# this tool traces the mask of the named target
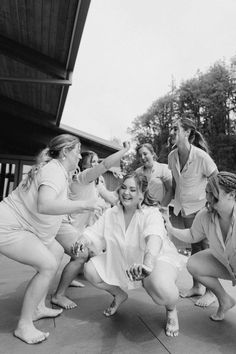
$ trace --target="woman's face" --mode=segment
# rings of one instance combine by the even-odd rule
[[[95,154],[94,154],[91,161],[91,167],[95,167],[94,166],[98,165],[98,156]]]
[[[80,144],[76,144],[76,145],[73,149],[68,152],[67,156],[69,171],[72,171],[76,169],[78,165],[78,163],[81,158],[81,146]]]
[[[148,168],[153,166],[153,155],[152,153],[147,147],[143,146],[138,151],[138,155],[139,159],[143,166]]]
[[[128,209],[135,208],[133,209],[137,208],[142,196],[141,192],[139,190],[136,185],[135,179],[131,177],[131,178],[126,179],[122,184],[119,190],[119,197],[120,201],[124,208],[130,208]]]
[[[170,132],[171,144],[173,145],[177,145],[185,141],[187,135],[187,131],[182,127],[179,121],[177,121],[172,127],[172,128]]]
[[[206,187],[206,197],[208,205],[208,209],[210,210],[214,210],[219,211],[224,209],[226,205],[227,201],[228,197],[227,199],[228,194],[221,188],[219,188],[219,194],[217,198],[215,197],[214,196],[211,189],[209,182]]]

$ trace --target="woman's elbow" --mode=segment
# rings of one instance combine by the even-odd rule
[[[39,214],[46,214],[50,213],[48,211],[47,203],[42,203],[38,202],[37,205],[37,210]]]

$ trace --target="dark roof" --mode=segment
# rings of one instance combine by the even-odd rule
[[[17,1],[1,0],[0,5],[0,113],[1,119],[0,140],[0,153],[23,154],[34,154],[46,144],[50,138],[63,131],[60,127],[61,118],[71,81],[77,55],[90,3],[90,0],[53,0]],[[115,149],[108,144],[109,153]],[[106,151],[106,143],[104,147]]]

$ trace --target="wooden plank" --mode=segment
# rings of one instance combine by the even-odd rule
[[[26,8],[26,4],[25,0],[17,0],[17,4],[19,28],[20,39],[20,43],[27,45],[29,41],[29,32],[30,30],[27,25],[27,17]]]
[[[42,15],[43,17],[42,10],[42,4],[43,0],[39,0],[31,2],[32,14],[32,18],[34,22],[35,34],[34,39],[32,36],[32,41],[34,44],[36,50],[40,51],[43,49],[41,47],[42,43],[42,39],[41,41],[42,35]]]
[[[49,30],[48,34],[49,38],[49,49],[48,47],[49,52],[48,52],[51,57],[56,57],[56,50],[57,50],[56,46],[57,28],[58,22],[57,24],[58,18],[59,8],[60,2],[57,0],[51,0],[52,5],[51,6],[50,19],[49,26]]]
[[[0,52],[1,52],[17,61],[23,62],[25,64],[37,69],[38,70],[51,75],[54,76],[65,79],[67,78],[67,72],[63,66],[58,61],[47,56],[28,47],[27,47],[0,35]]]
[[[68,40],[69,42],[69,40],[66,35],[68,31],[69,30],[65,27],[68,26],[67,19],[68,15],[68,11],[70,7],[70,3],[74,3],[75,1],[76,0],[72,0],[70,1],[64,2],[64,1],[60,3],[60,5],[58,15],[57,26],[56,47],[56,56],[61,63],[65,63],[67,56],[69,45]],[[70,26],[70,31],[72,31],[71,27]]]
[[[42,21],[41,32],[41,51],[46,55],[48,55],[49,51],[49,31],[50,19],[51,5],[51,1],[44,1],[42,4],[42,16],[41,23]]]

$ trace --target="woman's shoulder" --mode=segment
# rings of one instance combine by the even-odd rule
[[[137,174],[142,173],[143,173],[143,169],[144,171],[143,166],[139,166],[141,167],[138,167],[135,171]]]
[[[205,158],[210,158],[210,155],[204,150],[194,145],[192,145],[192,150],[194,155],[198,157]]]
[[[200,221],[203,224],[210,222],[209,221],[212,217],[212,213],[208,211],[209,210],[205,207],[203,207],[197,214],[195,218],[196,221]]]
[[[144,204],[140,210],[144,217],[146,217],[150,215],[155,215],[157,217],[162,217],[161,213],[158,207],[156,206],[149,206]]]
[[[176,149],[175,147],[173,150],[172,149],[168,155],[168,161],[172,160],[174,157],[174,155],[175,157],[178,151],[177,147]]]
[[[68,177],[68,175],[66,171],[62,165],[61,167],[59,163],[56,159],[52,159],[40,168],[37,175],[44,178],[51,177],[55,178],[55,179],[60,177]]]
[[[162,170],[163,171],[169,171],[169,169],[168,164],[164,163],[158,162],[155,161],[156,164],[155,164],[157,168]]]

